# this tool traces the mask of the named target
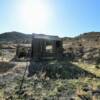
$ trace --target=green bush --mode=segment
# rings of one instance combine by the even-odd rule
[[[99,69],[100,69],[100,57],[98,57],[96,61],[96,68]]]
[[[100,57],[98,57],[96,61],[96,64],[100,64]]]
[[[27,55],[27,50],[24,48],[20,48],[19,51],[19,58],[24,57],[28,56]]]
[[[100,69],[100,65],[98,65],[94,66],[98,69]]]

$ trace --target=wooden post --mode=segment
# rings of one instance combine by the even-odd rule
[[[18,44],[16,47],[16,58],[20,57],[19,56],[19,50],[20,46]]]

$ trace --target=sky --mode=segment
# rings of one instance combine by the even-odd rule
[[[71,37],[76,36],[85,32],[98,31],[100,31],[100,0],[0,0],[0,33],[14,31],[22,32],[27,34],[36,33],[42,33],[50,35],[57,35],[62,37],[65,36]]]

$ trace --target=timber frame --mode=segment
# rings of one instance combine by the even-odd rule
[[[32,34],[32,42],[31,53],[31,57],[32,59],[36,59],[46,57],[58,57],[62,55],[63,53],[62,39],[57,36],[46,35],[42,34]],[[47,51],[46,48],[48,44],[49,43],[52,47],[52,53]]]

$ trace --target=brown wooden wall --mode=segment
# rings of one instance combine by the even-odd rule
[[[37,39],[33,38],[32,43],[32,48],[31,57],[33,58],[46,57],[48,55],[50,54],[47,54],[46,49],[47,40],[43,39]],[[62,54],[62,41],[58,41],[54,40],[49,42],[51,43],[53,49],[52,52],[53,50],[52,56],[56,56],[57,55]]]

